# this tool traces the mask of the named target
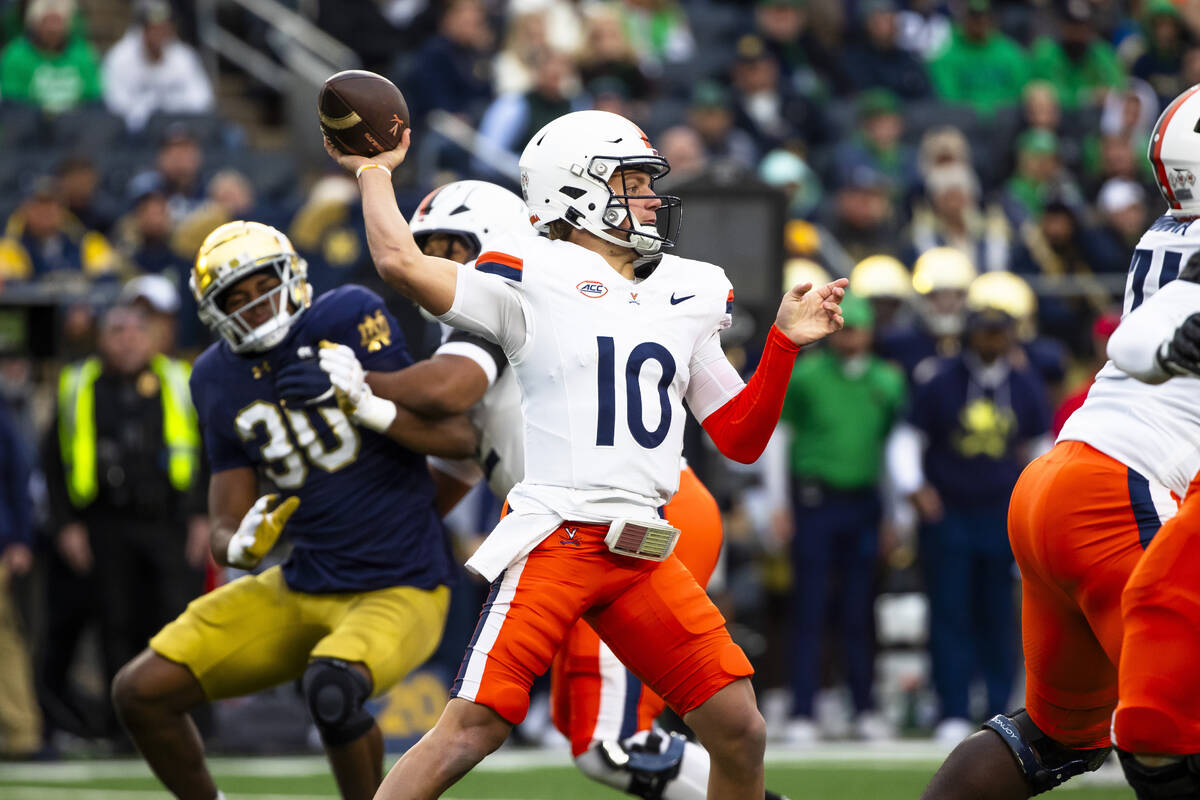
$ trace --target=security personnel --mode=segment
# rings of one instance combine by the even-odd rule
[[[203,563],[190,564],[185,554],[189,522],[204,517],[198,424],[188,389],[189,366],[155,352],[145,313],[132,306],[115,306],[102,316],[97,355],[65,367],[60,375],[56,418],[51,440],[46,443],[47,480],[57,548],[66,569],[53,571],[50,592],[50,633],[46,666],[51,684],[65,680],[82,609],[100,622],[104,664],[110,680],[122,664],[142,649],[150,636],[203,591]]]

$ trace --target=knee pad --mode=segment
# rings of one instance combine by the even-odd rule
[[[656,731],[649,734],[644,741],[639,743],[633,740],[600,742],[578,757],[576,763],[589,778],[645,800],[687,800],[704,797],[708,764],[705,751],[677,734],[664,734]],[[692,761],[692,748],[704,756],[703,777],[698,787],[692,787],[689,779],[692,770],[683,768],[685,761]]]
[[[1200,797],[1200,753],[1171,759],[1168,763],[1157,766],[1149,766],[1140,761],[1131,753],[1118,749],[1118,756],[1127,781],[1134,790],[1138,800],[1185,800]]]
[[[1107,757],[1112,748],[1103,748],[1079,750],[1065,747],[1042,732],[1024,710],[1020,709],[1009,716],[997,715],[985,723],[983,727],[995,731],[1010,749],[1030,786],[1033,795],[1045,792],[1084,772],[1097,770]]]
[[[362,705],[370,695],[371,686],[367,678],[345,661],[329,658],[316,658],[308,665],[302,679],[302,687],[308,708],[326,746],[339,746],[350,743],[365,734],[374,724],[373,718]]]

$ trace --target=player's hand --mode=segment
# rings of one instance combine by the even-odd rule
[[[926,484],[915,491],[909,498],[922,522],[933,523],[940,521],[944,515],[944,507],[939,493],[930,485]]]
[[[844,322],[839,304],[849,280],[842,278],[815,289],[811,283],[796,284],[784,297],[778,311],[775,324],[796,346],[803,346],[816,341],[842,328]]]
[[[285,524],[301,502],[298,497],[292,496],[277,505],[273,510],[269,508],[277,500],[278,494],[269,494],[260,497],[242,519],[238,529],[230,540],[227,552],[227,562],[232,566],[247,569],[253,568],[271,549],[280,535]]]
[[[1188,317],[1176,330],[1172,338],[1161,347],[1157,358],[1164,370],[1173,375],[1187,375],[1200,376],[1200,311]]]
[[[334,388],[326,372],[321,369],[316,358],[310,354],[306,358],[302,353],[300,359],[286,365],[276,373],[274,381],[277,393],[284,404],[295,407],[313,405],[334,397]]]
[[[354,173],[362,166],[366,164],[374,163],[393,171],[404,162],[410,145],[411,135],[411,128],[406,128],[401,135],[400,144],[392,150],[382,152],[372,157],[367,157],[344,153],[337,149],[327,137],[323,137],[324,148],[333,160],[349,172]]]
[[[93,563],[93,556],[88,532],[86,527],[80,523],[70,523],[63,527],[56,538],[56,543],[60,554],[71,569],[77,574],[84,575],[90,573]]]
[[[319,367],[325,372],[335,391],[339,405],[345,413],[357,423],[378,433],[385,433],[395,418],[397,411],[395,404],[388,400],[375,396],[365,380],[366,374],[352,349],[345,345],[322,341],[318,353]]]

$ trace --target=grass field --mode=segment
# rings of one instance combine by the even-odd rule
[[[796,800],[847,798],[853,800],[916,800],[945,751],[924,742],[871,745],[824,745],[802,751],[769,749],[767,759],[767,786]],[[139,760],[104,760],[100,761],[69,761],[52,764],[0,764],[0,800],[152,800],[168,796]],[[450,800],[613,800],[623,795],[582,778],[571,766],[566,752],[510,749],[493,755],[445,795]],[[334,783],[322,757],[211,759],[212,769],[229,800],[306,800],[310,798],[337,798]],[[1119,769],[1112,761],[1098,772],[1075,780],[1056,792],[1071,800],[1132,800],[1133,794],[1124,783]]]

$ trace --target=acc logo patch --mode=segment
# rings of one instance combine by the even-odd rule
[[[596,298],[602,297],[607,294],[608,290],[605,285],[597,281],[581,281],[576,287],[579,292],[587,297]]]

